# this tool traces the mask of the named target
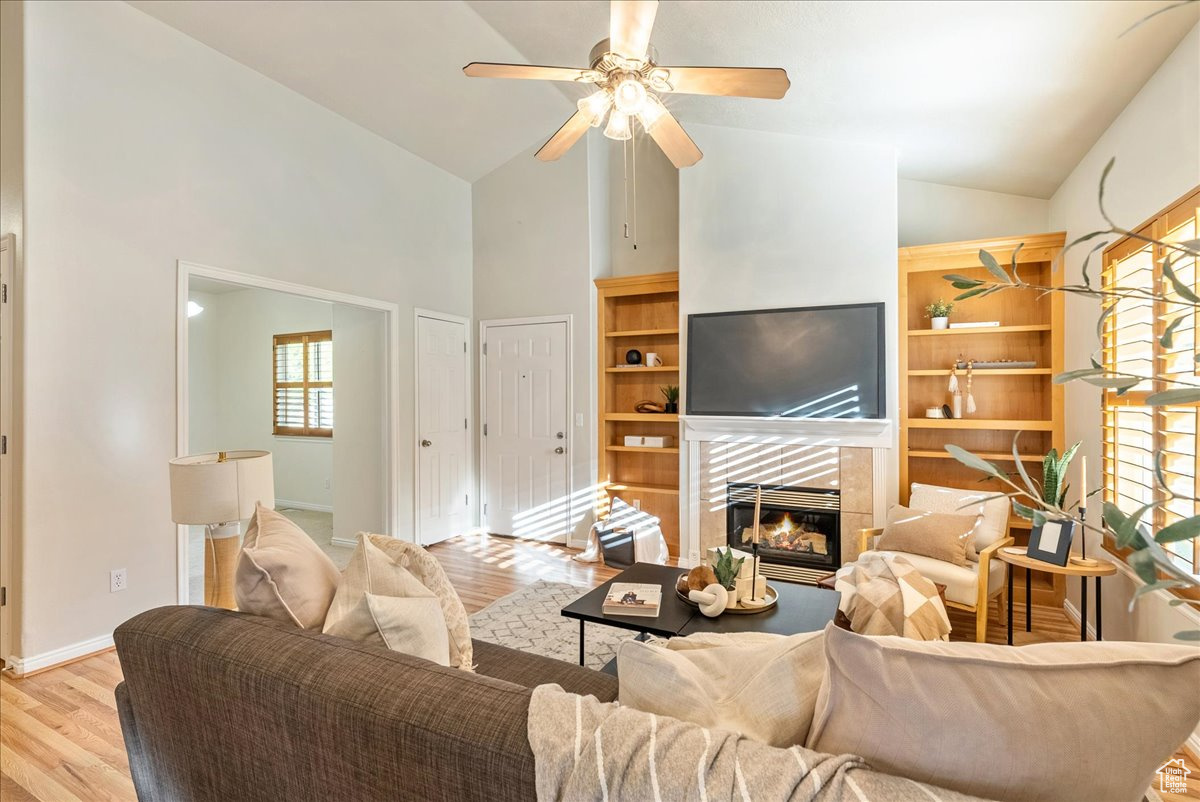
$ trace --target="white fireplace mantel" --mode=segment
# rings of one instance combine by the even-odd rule
[[[890,419],[797,418],[681,415],[685,441],[764,443],[804,445],[830,445],[889,449],[893,448],[893,425]]]
[[[685,472],[685,489],[680,544],[680,560],[688,565],[696,565],[701,557],[701,498],[704,494],[701,453],[707,443],[756,444],[760,447],[779,446],[829,447],[839,449],[871,449],[870,473],[871,491],[871,509],[858,512],[870,512],[871,525],[881,525],[886,507],[887,469],[895,445],[893,420],[884,419],[782,418],[681,415],[683,438],[682,449]]]

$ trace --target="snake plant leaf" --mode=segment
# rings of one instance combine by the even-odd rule
[[[979,254],[979,258],[987,270],[1000,281],[1006,284],[1014,283],[1007,273],[999,264],[995,257],[985,250],[980,248]]]
[[[1165,527],[1155,534],[1154,538],[1159,544],[1164,544],[1192,539],[1200,536],[1200,516],[1193,517],[1177,521]]]
[[[1150,394],[1146,399],[1145,403],[1150,406],[1159,406],[1190,403],[1200,400],[1200,387],[1187,387],[1162,391]]]

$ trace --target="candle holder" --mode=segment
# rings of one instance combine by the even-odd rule
[[[1087,557],[1086,552],[1086,527],[1083,525],[1086,519],[1086,508],[1082,503],[1079,507],[1079,519],[1080,523],[1079,532],[1081,552],[1079,557],[1073,556],[1069,559],[1071,564],[1083,567],[1095,567],[1101,564],[1099,560]]]

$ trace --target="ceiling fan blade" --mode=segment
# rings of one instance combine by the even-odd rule
[[[535,154],[536,158],[543,161],[555,161],[568,151],[584,134],[590,128],[590,116],[582,111],[578,111],[565,122],[560,128]]]
[[[609,50],[627,58],[639,60],[645,59],[658,6],[657,0],[611,0]]]
[[[791,85],[785,69],[779,68],[689,67],[663,67],[670,72],[667,81],[672,87],[670,91],[678,93],[780,99],[785,95]]]
[[[584,74],[582,69],[533,65],[473,62],[463,67],[463,72],[469,77],[499,78],[510,79],[528,79],[575,82]]]
[[[660,148],[677,168],[684,168],[695,164],[703,157],[702,153],[676,119],[668,112],[664,112],[651,127],[648,132]]]

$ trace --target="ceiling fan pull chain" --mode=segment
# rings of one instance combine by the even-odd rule
[[[624,217],[623,230],[624,238],[628,239],[630,237],[629,224],[628,167],[628,139],[622,142],[623,168],[623,199]]]
[[[633,176],[632,185],[633,207],[632,221],[633,227],[633,250],[637,250],[638,233],[637,199],[636,139],[636,135],[635,126],[631,125],[631,136],[629,141],[632,154],[632,170]]]

